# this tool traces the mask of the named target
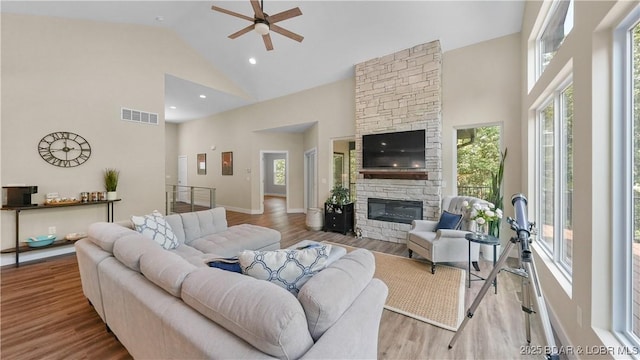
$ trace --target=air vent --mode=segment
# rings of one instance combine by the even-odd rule
[[[121,119],[127,121],[147,124],[158,125],[158,114],[124,108],[121,108]]]

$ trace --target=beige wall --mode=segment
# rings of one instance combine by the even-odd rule
[[[444,190],[443,195],[457,195],[456,148],[456,129],[488,125],[500,125],[502,129],[502,148],[508,148],[503,187],[506,214],[510,215],[513,211],[508,200],[513,193],[524,192],[521,182],[520,160],[521,156],[520,121],[520,93],[521,85],[520,34],[514,34],[444,53],[443,58],[442,93],[443,99],[442,154]],[[508,226],[503,223],[502,242],[505,243],[509,237]]]
[[[638,2],[616,1],[591,2],[578,0],[575,4],[575,18],[574,27],[538,81],[534,83],[533,74],[525,69],[533,60],[528,42],[535,37],[541,18],[536,17],[548,7],[540,2],[527,2],[523,24],[521,53],[523,66],[522,79],[530,82],[522,85],[522,130],[523,152],[521,157],[523,176],[523,187],[533,194],[535,187],[535,152],[534,135],[535,111],[542,93],[559,86],[558,82],[568,75],[573,75],[574,103],[574,175],[573,224],[579,224],[573,228],[573,258],[572,283],[566,282],[546,255],[539,251],[535,252],[539,276],[556,330],[560,335],[564,345],[580,346],[595,345],[618,346],[612,335],[612,295],[615,291],[612,258],[612,231],[611,206],[613,199],[611,190],[611,161],[612,157],[611,128],[611,69],[612,29]],[[529,213],[533,214],[536,207],[535,199],[530,199]]]
[[[218,147],[213,156],[213,171],[204,176],[195,177],[195,164],[189,160],[189,185],[215,187],[217,203],[233,210],[250,213],[259,213],[261,208],[260,185],[260,151],[289,151],[289,183],[288,210],[292,212],[303,212],[303,181],[304,151],[318,147],[319,203],[323,202],[330,190],[332,157],[332,138],[353,135],[354,131],[353,79],[347,79],[284,97],[233,110],[204,119],[190,121],[179,125],[179,153],[195,159],[195,154],[199,152],[210,152],[210,145],[214,144]],[[221,176],[219,168],[220,151],[233,151],[234,159],[234,176]],[[304,133],[284,133],[270,132],[269,129],[314,122],[318,122]]]
[[[125,219],[133,215],[164,209],[165,159],[164,92],[164,75],[169,73],[186,78],[196,77],[231,92],[238,92],[230,83],[174,34],[161,28],[9,14],[2,13],[2,104],[1,115],[2,185],[21,183],[38,186],[39,191],[32,201],[42,203],[46,193],[57,192],[63,196],[79,196],[79,192],[103,190],[102,172],[105,167],[116,167],[122,172],[117,194],[124,200],[115,205],[115,220]],[[51,210],[23,212],[20,239],[47,233],[49,226],[56,226],[59,237],[71,232],[87,231],[89,223],[107,220],[102,205]],[[70,131],[84,136],[92,146],[92,155],[85,164],[73,168],[61,168],[50,165],[41,159],[36,146],[43,136],[55,131]],[[120,107],[159,113],[160,126],[146,125],[120,121]],[[1,245],[3,249],[13,247],[15,234],[14,213],[3,211],[1,215],[2,226]]]

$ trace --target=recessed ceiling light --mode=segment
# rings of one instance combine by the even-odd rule
[[[253,65],[254,65],[258,62],[257,61],[254,57],[250,57],[252,58],[249,58],[249,63]]]
[[[156,18],[156,22],[157,21],[161,22],[164,21],[164,17],[162,16],[156,16],[155,20]]]
[[[178,107],[174,106],[169,106],[170,109],[175,109]]]
[[[202,94],[198,96],[201,98],[204,99],[206,98],[206,95]]]

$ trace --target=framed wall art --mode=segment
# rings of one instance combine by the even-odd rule
[[[202,154],[197,154],[197,174],[200,175],[206,175],[206,166],[207,168],[206,159],[206,153],[200,153]]]
[[[222,152],[221,157],[222,155],[222,175],[233,175],[233,153],[231,152]]]

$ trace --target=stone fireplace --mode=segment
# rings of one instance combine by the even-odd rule
[[[436,219],[440,212],[442,167],[441,154],[441,53],[439,41],[435,41],[364,62],[356,65],[356,85],[355,89],[356,109],[356,157],[360,173],[356,181],[356,207],[355,211],[356,225],[365,237],[399,243],[405,242],[407,232],[410,228],[410,221],[393,222],[387,221],[388,213],[381,218],[370,218],[369,198],[376,204],[376,199],[404,205],[414,202],[422,206],[421,213],[410,215],[428,219]],[[426,170],[419,176],[409,173],[387,171],[374,174],[362,170],[362,135],[367,134],[415,130],[426,129],[425,150],[425,158]],[[392,206],[388,209],[385,204],[385,211],[394,212],[401,210],[405,216],[409,216],[403,207]],[[379,204],[375,211],[382,212],[381,208]]]

